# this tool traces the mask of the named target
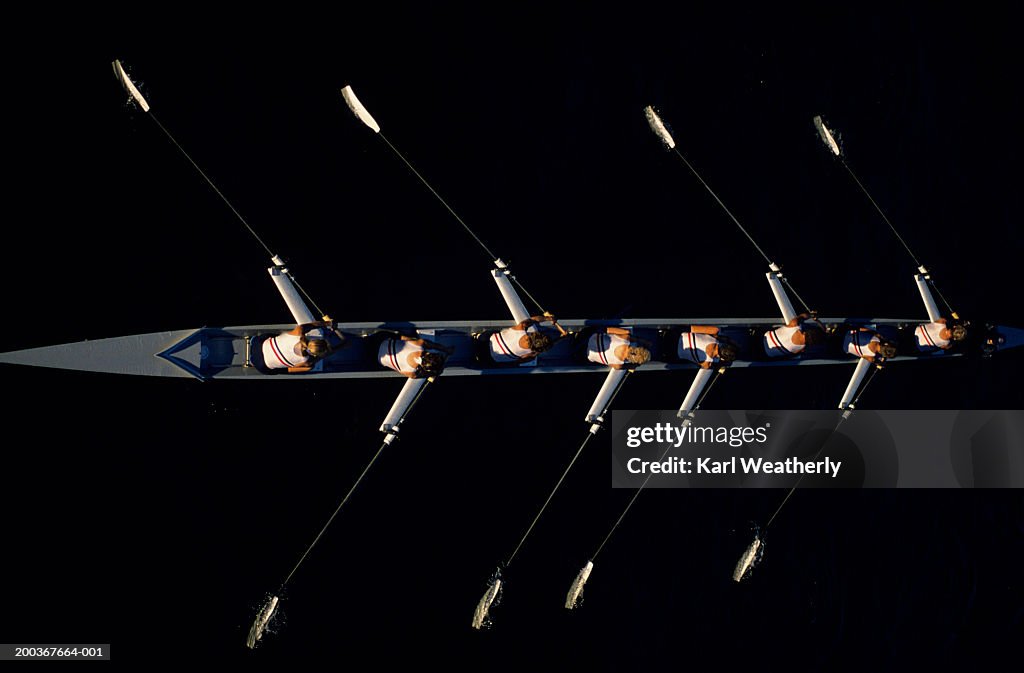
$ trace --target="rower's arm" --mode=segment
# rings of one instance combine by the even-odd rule
[[[715,336],[719,334],[721,328],[714,326],[703,326],[695,325],[690,327],[690,332],[695,333],[706,334]]]

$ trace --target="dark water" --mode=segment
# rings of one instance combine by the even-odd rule
[[[831,17],[830,31],[808,17],[673,17],[671,33],[645,23],[643,49],[612,38],[612,21],[587,15],[501,23],[422,10],[374,40],[306,44],[297,50],[240,38],[234,45],[131,49],[116,44],[54,49],[38,65],[47,78],[23,87],[26,101],[58,82],[73,105],[17,107],[11,126],[6,312],[2,350],[149,331],[288,320],[265,274],[263,253],[144,115],[127,108],[108,67],[115,56],[131,67],[158,115],[334,317],[349,321],[489,318],[505,313],[478,248],[370,133],[351,119],[336,89],[351,82],[394,141],[547,307],[566,317],[766,316],[775,313],[761,260],[674,156],[659,149],[640,111],[658,104],[683,150],[811,304],[825,315],[920,316],[910,260],[843,171],[821,147],[809,119],[821,113],[842,132],[850,162],[963,315],[1024,326],[1016,296],[1022,239],[1016,217],[1020,99],[1013,86],[1020,60],[1007,21],[942,13]],[[281,581],[380,442],[375,430],[401,382],[197,383],[7,368],[3,481],[5,600],[0,637],[5,642],[111,642],[116,660],[269,662],[363,668],[432,661],[483,668],[714,669],[757,666],[830,669],[901,668],[909,664],[981,668],[1020,641],[1024,590],[1016,568],[1024,548],[1024,501],[1018,491],[800,492],[771,530],[764,562],[742,587],[728,579],[753,525],[771,513],[782,493],[655,491],[644,494],[600,558],[577,614],[560,608],[569,584],[631,494],[608,489],[608,438],[594,440],[506,576],[506,596],[491,632],[471,632],[470,614],[498,560],[504,559],[587,430],[581,419],[599,385],[597,376],[439,381],[291,584],[279,631],[253,654],[242,646],[259,599]],[[1021,408],[1021,355],[994,360],[912,363],[884,371],[862,402],[873,408]],[[849,372],[818,368],[732,372],[707,402],[722,408],[832,408]],[[618,408],[676,408],[687,378],[665,373],[636,377],[617,399]]]

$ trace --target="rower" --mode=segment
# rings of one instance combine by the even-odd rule
[[[847,419],[855,408],[855,403],[867,386],[865,380],[873,365],[880,370],[883,362],[897,356],[897,348],[895,344],[881,336],[878,332],[864,327],[845,330],[842,345],[843,351],[858,358],[857,364],[838,406],[843,412],[843,419]]]
[[[510,280],[510,271],[505,263],[500,259],[496,259],[491,274],[509,309],[516,324],[505,329],[489,331],[476,335],[479,359],[487,364],[508,365],[518,365],[531,362],[541,353],[550,349],[557,340],[541,331],[540,326],[543,322],[549,322],[559,331],[560,337],[567,336],[567,331],[558,324],[556,318],[549,313],[531,317]]]
[[[702,326],[696,325],[690,327],[690,331],[685,331],[681,333],[677,343],[676,353],[678,360],[692,362],[704,369],[709,369],[716,365],[727,366],[735,360],[738,354],[738,348],[734,342],[726,337],[720,335],[720,328],[713,326]]]
[[[425,339],[400,334],[397,338],[385,336],[377,349],[380,364],[405,376],[413,379],[430,378],[438,376],[442,373],[446,359],[454,352],[454,348]]]
[[[651,359],[650,343],[645,340],[633,337],[629,330],[616,327],[607,327],[600,329],[590,336],[588,343],[588,350],[587,359],[591,362],[606,365],[616,370],[643,365]]]
[[[799,354],[808,346],[813,346],[823,343],[825,339],[824,329],[820,322],[809,313],[802,313],[789,320],[786,325],[766,331],[763,336],[763,345],[765,353],[772,358],[790,357]]]
[[[705,393],[705,389],[713,379],[713,367],[720,375],[736,358],[739,349],[732,340],[720,335],[720,328],[713,326],[695,326],[690,327],[689,331],[682,332],[677,342],[676,353],[678,359],[685,362],[694,362],[699,368],[677,413],[677,417],[684,419],[684,424],[688,425],[692,423],[693,415]]]
[[[842,348],[843,352],[874,362],[880,362],[895,357],[897,353],[896,344],[882,337],[878,332],[864,327],[846,330],[843,337]]]
[[[765,332],[763,336],[763,345],[765,353],[771,358],[791,357],[802,352],[807,345],[813,346],[825,341],[824,327],[808,312],[797,315],[783,285],[785,281],[780,268],[773,262],[769,262],[770,271],[766,275],[774,296],[779,306],[785,325]]]
[[[924,353],[939,354],[952,348],[955,342],[963,341],[967,335],[967,331],[964,325],[960,324],[949,325],[946,318],[940,318],[933,322],[917,324],[914,328],[914,343],[918,351]]]
[[[931,277],[925,266],[919,266],[918,273],[914,275],[915,282],[919,290],[929,318],[929,323],[919,323],[914,327],[913,342],[919,352],[939,354],[952,348],[955,342],[960,342],[965,340],[967,336],[967,330],[964,324],[952,323],[945,317],[941,313],[931,291]],[[950,318],[957,320],[958,316],[954,312]]]
[[[335,350],[322,334],[324,328],[335,330],[336,326],[333,321],[314,321],[314,322],[298,325],[294,329],[263,339],[261,347],[264,367],[269,370],[285,370],[289,373],[302,373],[312,371],[317,364]],[[341,336],[340,331],[333,331],[336,335]],[[312,336],[311,332],[317,332],[318,336]]]
[[[258,337],[253,338],[252,350],[262,354],[262,363],[255,363],[258,368],[269,371],[285,370],[289,373],[303,373],[312,371],[328,355],[346,344],[346,338],[329,316],[324,315],[322,320],[315,320],[312,313],[300,296],[282,259],[275,254],[272,258],[273,266],[267,270],[298,325],[295,328],[277,335],[262,338],[262,343],[257,344]]]

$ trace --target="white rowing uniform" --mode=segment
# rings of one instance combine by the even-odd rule
[[[418,365],[422,359],[423,347],[412,342],[400,339],[388,338],[381,343],[378,352],[378,356],[380,364],[403,374],[414,373]],[[409,355],[420,353],[415,365],[409,363]]]
[[[682,332],[677,345],[677,355],[680,360],[689,360],[699,365],[705,362],[715,363],[719,362],[719,358],[709,356],[707,350],[708,346],[718,343],[718,339],[713,335],[703,333],[687,332]]]
[[[588,342],[588,361],[606,365],[620,365],[625,364],[625,360],[617,356],[615,351],[620,346],[629,346],[630,342],[628,338],[622,336],[609,334],[603,332],[599,332],[592,335]]]
[[[943,350],[951,343],[949,339],[943,339],[940,335],[942,330],[947,327],[944,323],[932,322],[918,325],[915,330],[915,340],[918,350],[922,352],[935,352]]]
[[[784,326],[765,332],[763,339],[763,344],[766,354],[772,357],[784,357],[800,353],[804,348],[804,344],[797,344],[793,343],[793,336],[798,332],[802,331],[799,326],[790,327],[788,326]]]
[[[264,340],[262,344],[262,350],[264,363],[268,369],[283,369],[303,366],[309,362],[309,357],[296,354],[296,347],[302,338],[286,332]]]
[[[495,362],[516,362],[534,353],[531,349],[520,346],[520,340],[524,334],[539,332],[536,323],[530,323],[524,331],[509,327],[494,333],[489,337],[490,355]]]
[[[870,350],[870,344],[875,343],[880,345],[880,338],[876,333],[854,329],[847,332],[844,337],[843,344],[843,350],[849,354],[870,359],[874,357],[875,353]]]

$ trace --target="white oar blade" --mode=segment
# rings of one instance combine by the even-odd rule
[[[495,579],[490,585],[475,609],[472,624],[473,628],[479,630],[490,623],[489,616],[489,612],[498,597],[501,587],[501,579]]]
[[[352,111],[359,119],[376,133],[380,133],[380,127],[372,116],[365,107],[361,103],[354,92],[351,86],[347,86],[340,90],[344,99]]]
[[[579,572],[569,590],[565,604],[565,608],[571,610],[579,606],[584,587],[593,569],[593,562],[589,561]]]
[[[271,596],[265,603],[257,615],[251,627],[248,635],[246,644],[249,649],[254,649],[257,643],[262,637],[278,606],[279,600],[277,596]]]
[[[647,106],[643,111],[652,131],[656,134],[669,149],[675,148],[676,143],[658,114],[652,106]]]
[[[150,108],[148,103],[131,80],[125,71],[119,60],[115,60],[112,64],[115,74],[125,90],[145,112],[149,112]]]
[[[755,538],[742,555],[734,570],[733,579],[737,583],[742,581],[747,575],[750,569],[760,560],[762,549],[762,542],[760,536],[755,536]]]
[[[824,123],[821,116],[814,116],[813,122],[822,140],[832,153],[836,156],[840,156],[841,151],[837,142],[833,134]]]

